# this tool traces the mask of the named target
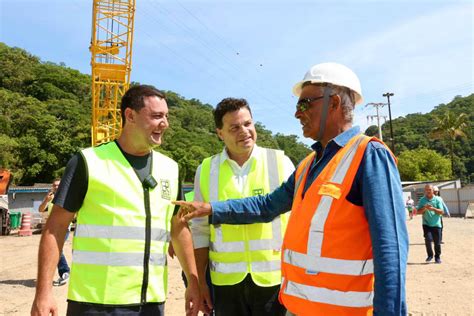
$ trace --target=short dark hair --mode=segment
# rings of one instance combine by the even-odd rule
[[[216,107],[213,111],[214,120],[215,122],[215,126],[220,129],[223,127],[223,116],[227,113],[236,111],[242,108],[246,108],[249,112],[252,117],[252,113],[248,103],[245,99],[241,98],[225,98],[218,103]]]
[[[138,112],[145,106],[144,102],[144,98],[149,97],[155,96],[166,100],[166,96],[165,93],[157,89],[151,85],[137,85],[128,89],[126,93],[123,96],[121,102],[121,110],[122,126],[126,125],[125,124],[125,109],[130,108]]]

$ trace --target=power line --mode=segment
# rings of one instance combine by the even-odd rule
[[[238,50],[233,47],[229,44],[228,45],[227,41],[218,34],[215,32],[210,28],[200,19],[196,16],[189,10],[180,2],[176,0],[174,1],[177,3],[191,16],[203,26],[211,33],[215,36],[225,45],[232,51],[236,54],[239,54]]]
[[[250,92],[255,96],[260,99],[265,99],[273,107],[279,107],[283,110],[286,111],[289,109],[285,106],[281,106],[280,103],[268,98],[268,97],[257,90],[250,85],[243,81],[233,72],[229,73],[228,71],[205,56],[204,55],[204,60],[213,66],[217,68],[228,78],[233,79],[233,82],[237,82],[244,88]],[[150,20],[155,21],[153,22],[159,23],[157,19],[150,17]],[[148,12],[139,10],[141,13],[148,16]],[[192,30],[186,26],[181,26],[190,31]],[[167,48],[171,50],[176,54],[176,50],[172,50],[168,45]],[[179,26],[181,24],[178,22],[172,22]],[[194,62],[190,63],[197,66]],[[182,56],[182,53],[177,55]],[[284,103],[288,103],[285,100]],[[267,108],[271,107],[269,105]],[[237,67],[239,66],[234,66]]]
[[[156,41],[153,41],[153,36],[148,32],[139,25],[141,24],[136,24],[136,29],[149,38],[151,45],[159,49],[163,48],[167,49],[173,53],[173,56],[184,61],[199,71],[200,75],[206,75],[217,80],[222,80],[208,70],[211,68],[200,66],[182,54],[177,50],[166,44],[162,42],[158,45]],[[286,105],[275,103],[277,102],[272,101],[267,98],[273,106],[281,108],[288,112],[288,108]],[[141,12],[144,19],[148,20],[153,22],[153,20],[148,18],[148,13]],[[251,89],[248,94],[253,95],[258,98],[256,99],[261,99],[261,96],[251,92],[254,92]],[[186,69],[180,64],[178,63],[172,63],[175,65],[184,70]],[[151,71],[147,68],[142,69],[146,72],[150,72]],[[242,87],[248,89],[243,83],[241,83]],[[258,105],[258,102],[253,103]],[[202,72],[199,70],[202,69]],[[276,112],[274,111],[269,113]],[[176,61],[175,59],[172,61]]]
[[[224,58],[224,63],[231,67],[237,73],[242,73],[242,66],[236,64],[223,53],[220,50],[219,46],[215,46],[203,37],[198,33],[196,34],[194,29],[191,28],[184,23],[170,11],[162,6],[158,6],[152,3],[153,7],[160,11],[164,13],[167,18],[176,25],[182,29],[193,38],[198,40],[198,43],[206,49],[206,53],[214,54],[218,54]],[[278,102],[265,96],[262,97],[266,99],[272,104],[277,104]],[[253,87],[247,84],[247,89],[252,89],[254,93],[259,94],[259,92]],[[220,39],[221,37],[217,35],[217,33],[213,32],[211,33],[215,35]],[[279,102],[286,103],[286,100],[280,99]],[[227,72],[227,70],[222,68],[219,64],[219,67],[223,70],[221,71]],[[212,61],[210,61],[210,64],[217,65]],[[234,72],[230,73],[235,77]],[[204,55],[207,60],[208,59],[206,55]],[[206,29],[210,29],[207,26]],[[260,66],[262,65],[260,62]]]
[[[376,118],[377,120],[378,132],[380,140],[384,141],[383,140],[383,139],[380,121],[379,108],[383,107],[387,104],[385,103],[369,103],[365,105],[365,107],[372,106],[376,108],[376,115],[368,115],[367,118]]]

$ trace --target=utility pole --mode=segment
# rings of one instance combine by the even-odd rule
[[[395,93],[388,92],[383,94],[384,97],[387,97],[388,102],[389,118],[390,133],[391,147],[393,154],[396,154],[395,149],[395,145],[393,136],[392,119],[391,114],[390,97],[395,95],[393,94]]]
[[[387,104],[385,103],[369,103],[365,105],[366,107],[371,105],[375,107],[376,109],[376,115],[368,115],[367,118],[372,118],[372,120],[375,116],[377,120],[377,124],[379,132],[379,137],[383,142],[383,139],[381,127],[380,121],[379,108],[384,106]]]

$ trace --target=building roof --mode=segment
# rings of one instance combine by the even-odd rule
[[[32,186],[10,186],[8,192],[9,193],[44,193],[48,192],[51,187],[51,184],[47,183],[36,183]]]
[[[403,190],[404,191],[411,191],[419,189],[423,189],[426,184],[432,184],[433,186],[437,186],[441,189],[444,187],[453,185],[457,188],[457,184],[461,182],[458,178],[454,180],[430,181],[416,181],[408,182],[410,181],[402,182]]]

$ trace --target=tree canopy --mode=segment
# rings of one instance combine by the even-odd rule
[[[400,175],[402,179],[409,179],[413,181],[424,181],[445,180],[450,178],[451,174],[451,169],[450,160],[433,150],[423,148],[403,151],[398,158],[398,164]]]
[[[60,63],[44,62],[22,49],[10,47],[0,41],[0,166],[11,170],[16,185],[24,185],[40,182],[48,182],[61,175],[67,162],[73,154],[90,145],[91,99],[90,91],[91,79],[89,75],[83,74]],[[474,114],[474,93],[466,97],[456,96],[449,104],[440,104],[427,114],[416,113],[397,118],[392,121],[400,172],[403,180],[448,178],[451,171],[455,177],[467,182],[474,179],[474,140],[473,136]],[[170,114],[170,128],[166,131],[163,145],[158,149],[179,162],[181,180],[192,181],[197,167],[204,158],[222,151],[223,144],[216,135],[212,116],[212,106],[193,98],[187,99],[172,91],[166,91]],[[310,150],[294,135],[274,134],[257,121],[258,145],[284,150],[296,165]],[[388,122],[382,126],[383,135],[390,135]],[[365,133],[377,135],[377,128],[373,125]],[[438,167],[432,169],[426,167],[426,160]],[[452,164],[445,165],[445,157],[452,157]],[[458,121],[454,132],[450,123]]]
[[[13,180],[16,185],[28,185],[38,182],[49,182],[62,174],[69,158],[81,149],[90,146],[91,102],[91,77],[61,64],[43,61],[20,48],[12,48],[0,42],[0,167],[9,168],[13,175]],[[171,91],[165,91],[170,113],[170,127],[165,134],[163,144],[158,150],[165,153],[179,163],[181,180],[193,181],[195,170],[203,159],[221,151],[224,145],[216,136],[212,112],[213,107],[196,99],[187,99]],[[258,144],[262,146],[285,150],[296,165],[310,150],[293,135],[274,135],[261,124],[257,122]]]
[[[424,148],[433,150],[444,157],[452,156],[452,177],[449,173],[444,179],[451,178],[459,178],[465,183],[474,181],[474,140],[473,136],[474,120],[474,94],[465,97],[455,96],[451,102],[447,104],[440,104],[435,106],[433,110],[425,114],[417,113],[409,114],[403,117],[396,118],[392,122],[396,151],[396,155],[401,156],[406,150],[411,151]],[[383,134],[387,139],[390,134],[388,122],[382,125]],[[415,179],[402,174],[402,180],[415,180]],[[404,167],[402,159],[399,163],[400,170]],[[439,174],[445,174],[445,170],[439,170]]]

